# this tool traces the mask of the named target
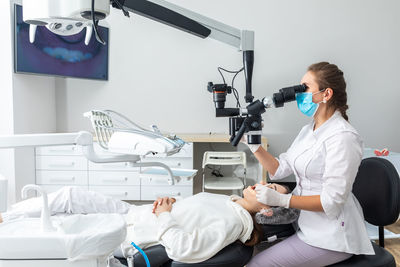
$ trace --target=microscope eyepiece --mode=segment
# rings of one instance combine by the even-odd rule
[[[207,86],[207,90],[211,93],[213,93],[213,100],[217,109],[223,109],[225,106],[226,99],[226,95],[231,93],[232,92],[232,88],[226,84],[214,84],[211,82],[209,82]]]
[[[305,84],[299,84],[301,85],[297,85],[280,89],[278,93],[274,93],[273,96],[273,101],[275,105],[275,107],[281,107],[287,102],[294,101],[296,98],[296,94],[299,93],[305,92],[307,88]]]

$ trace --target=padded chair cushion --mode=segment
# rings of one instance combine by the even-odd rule
[[[396,263],[394,257],[386,250],[378,245],[374,242],[372,242],[373,247],[376,255],[355,255],[348,259],[342,262],[331,265],[328,267],[346,267],[350,266],[355,267],[353,266],[368,267],[396,267]]]
[[[167,255],[165,248],[161,245],[156,245],[143,250],[149,258],[149,261],[152,267],[168,266],[168,263],[171,261]],[[146,264],[143,256],[139,253],[138,253],[134,255],[134,266],[137,267],[146,267]],[[127,266],[128,266],[126,259],[117,258],[123,264]]]
[[[264,241],[268,241],[268,238],[275,236],[276,236],[277,240],[279,238],[288,237],[294,234],[296,232],[295,231],[292,224],[284,224],[280,225],[261,225],[262,231],[263,231],[263,235],[262,240]]]
[[[224,267],[241,267],[247,264],[250,260],[252,256],[253,252],[253,247],[249,247],[240,242],[235,242],[226,247],[210,259],[206,261],[199,263],[191,264],[178,262],[174,261],[171,263],[171,267],[193,267],[191,266],[200,267],[211,267],[215,266]]]
[[[383,226],[394,223],[397,219],[400,212],[399,198],[400,186],[399,176],[395,168],[391,162],[385,159],[373,157],[362,160],[358,173],[353,186],[353,192],[356,197],[362,206],[365,220],[374,225]]]
[[[165,249],[162,245],[158,245],[145,249],[144,251],[148,257],[151,265],[151,267],[177,267],[202,266],[206,267],[207,266],[236,267],[241,267],[245,265],[251,259],[253,252],[253,247],[246,246],[240,242],[235,242],[226,247],[209,260],[199,263],[191,264],[173,261],[170,260],[167,255]],[[134,267],[146,267],[146,265],[143,256],[137,252],[134,257]],[[127,265],[126,259],[119,259],[123,264]]]

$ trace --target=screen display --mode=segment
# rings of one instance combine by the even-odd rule
[[[99,26],[99,33],[107,44],[103,45],[97,41],[93,32],[91,39],[88,45],[84,44],[86,29],[77,34],[69,36],[61,36],[53,33],[43,26],[38,26],[37,29],[34,43],[30,43],[29,38],[29,25],[23,21],[23,7],[15,4],[15,72],[20,73],[27,73],[92,79],[108,80],[109,28]]]

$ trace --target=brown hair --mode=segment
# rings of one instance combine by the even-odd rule
[[[347,117],[346,111],[348,108],[347,102],[346,83],[344,78],[343,73],[335,64],[331,64],[328,62],[321,62],[310,65],[307,70],[314,73],[316,77],[316,82],[318,83],[320,91],[330,87],[334,91],[331,100],[328,104],[328,107],[332,107],[336,110],[340,111],[344,119],[348,120],[348,115]]]
[[[252,231],[250,239],[245,242],[244,245],[249,246],[253,246],[261,242],[262,237],[263,233],[262,229],[260,225],[256,223],[255,215],[252,215],[253,227],[253,231]]]

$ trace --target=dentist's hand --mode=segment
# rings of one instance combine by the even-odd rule
[[[257,201],[270,206],[278,206],[282,207],[289,208],[290,202],[290,201],[292,194],[282,194],[264,185],[257,184],[255,189]]]
[[[261,145],[259,144],[248,144],[246,135],[245,135],[241,138],[240,142],[241,142],[247,145],[251,151],[253,153],[254,153],[259,149]]]

